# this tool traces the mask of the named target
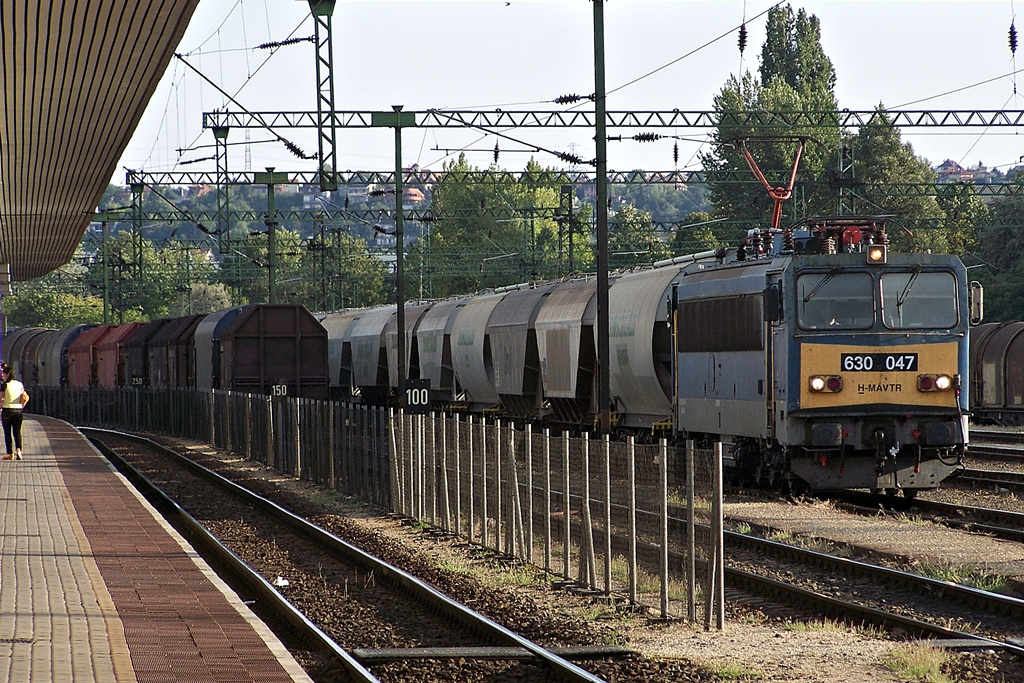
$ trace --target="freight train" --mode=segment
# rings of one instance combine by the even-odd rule
[[[789,228],[751,231],[738,248],[717,249],[611,275],[609,294],[609,369],[612,422],[616,433],[726,444],[727,464],[738,478],[777,487],[818,490],[864,488],[913,493],[934,487],[961,466],[967,442],[968,335],[970,322],[980,322],[981,291],[956,256],[889,253],[884,217],[811,218]],[[11,359],[28,384],[216,388],[384,405],[403,401],[399,347],[408,379],[425,388],[434,409],[491,415],[563,429],[590,430],[598,423],[597,279],[576,277],[556,282],[521,284],[461,298],[405,304],[405,339],[399,344],[396,305],[313,316],[300,306],[252,306],[200,316],[135,325],[53,331],[17,330],[4,340],[4,358]]]
[[[1016,426],[1024,425],[1024,322],[1017,321],[982,324],[972,331],[970,350],[970,366],[971,372],[970,395],[973,422],[977,424]]]

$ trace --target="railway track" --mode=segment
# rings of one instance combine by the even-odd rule
[[[187,537],[211,551],[218,569],[230,566],[230,574],[270,617],[271,622],[288,625],[289,641],[309,644],[333,671],[342,670],[347,681],[377,681],[372,671],[377,667],[410,669],[408,679],[397,677],[391,669],[387,680],[468,680],[469,671],[489,670],[489,680],[500,680],[502,669],[523,669],[523,662],[548,680],[596,683],[603,679],[457,602],[412,575],[184,457],[149,440],[104,430],[82,429],[130,480],[147,488],[147,496],[154,496],[159,509],[172,511],[176,525],[183,525]],[[330,586],[335,598],[326,611],[334,613],[332,620],[321,610],[311,608],[308,590],[308,565],[317,566],[320,580]],[[238,537],[247,533],[271,536],[274,545],[298,559],[288,570],[282,569],[280,557],[259,557],[263,550],[253,552],[251,538]],[[561,652],[578,657],[606,657],[627,654],[622,648],[565,647]],[[155,462],[152,455],[120,457],[109,442],[129,440],[165,462]],[[222,542],[206,534],[198,523],[186,521],[188,516],[203,518],[203,524],[235,536]],[[338,612],[348,612],[348,619],[358,625],[358,633],[343,632],[338,625]],[[192,499],[189,512],[158,489],[167,489],[175,496]],[[143,463],[144,474],[133,465]],[[243,520],[239,530],[235,520]],[[246,569],[247,562],[257,571]]]
[[[749,571],[731,560],[726,569],[726,581],[731,594],[740,591],[757,600],[797,606],[803,613],[846,620],[851,623],[864,623],[945,642],[973,643],[980,648],[1002,649],[1018,656],[1024,655],[1024,648],[990,637],[999,632],[999,626],[993,626],[986,632],[969,632],[948,627],[949,617],[940,615],[933,621],[917,617],[915,608],[884,609],[877,604],[859,603],[844,595],[825,579],[783,580],[764,571]],[[1024,615],[1020,601],[1002,599],[971,589],[964,590],[945,583],[902,574],[892,574],[893,570],[877,568],[741,534],[728,533],[727,550],[731,559],[734,554],[751,553],[762,558],[755,563],[778,565],[781,559],[793,566],[818,566],[819,576],[832,577],[849,574],[852,578],[872,574],[872,582],[886,590],[896,581],[913,586],[907,589],[910,595],[926,596],[943,604],[972,605],[971,610],[964,609],[964,613],[987,615],[979,617],[978,624],[1009,617],[1016,624]],[[365,647],[342,648],[355,663],[369,670],[392,658],[401,658],[408,668],[412,653],[407,648]],[[475,649],[477,655],[507,659],[524,658],[536,662],[534,655],[515,646],[490,645],[490,653]],[[441,658],[454,654],[453,650],[433,651],[419,647],[417,656]],[[424,668],[415,668],[415,680],[433,680],[423,674]],[[438,680],[452,680],[451,668],[446,668]],[[425,668],[438,668],[437,658]],[[796,569],[795,574],[806,574],[805,570]],[[592,679],[568,678],[562,680],[588,680]],[[684,520],[677,520],[673,523],[683,524]]]

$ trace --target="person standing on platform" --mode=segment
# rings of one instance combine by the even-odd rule
[[[24,385],[16,379],[12,368],[4,362],[0,367],[0,390],[2,390],[2,405],[0,409],[7,451],[7,454],[3,456],[3,460],[22,460],[22,437],[23,407],[28,401],[28,395],[24,390]]]

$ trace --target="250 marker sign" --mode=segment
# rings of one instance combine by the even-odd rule
[[[841,357],[841,371],[848,372],[917,371],[918,367],[918,353],[904,353],[898,354],[884,353],[851,354],[843,353]]]

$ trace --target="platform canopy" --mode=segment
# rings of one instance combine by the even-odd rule
[[[198,0],[0,0],[0,71],[3,81],[3,99],[0,103],[0,263],[9,263],[13,280],[36,278],[70,261],[130,139],[191,18]]]

